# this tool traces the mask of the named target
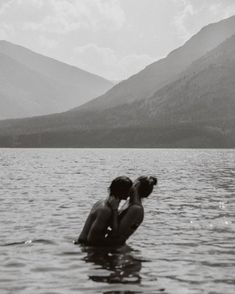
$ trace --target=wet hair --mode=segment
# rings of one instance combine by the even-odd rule
[[[145,176],[141,176],[135,180],[140,182],[140,184],[138,190],[141,198],[145,198],[149,196],[153,190],[153,188],[157,183],[157,178],[152,176],[149,177]]]
[[[112,182],[109,188],[110,195],[113,195],[118,197],[125,194],[129,191],[132,186],[133,183],[132,183],[131,179],[125,176],[122,176],[115,178]]]

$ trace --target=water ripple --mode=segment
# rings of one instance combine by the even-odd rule
[[[0,293],[37,293],[41,294],[52,293],[139,293],[200,294],[207,293],[220,294],[234,294],[235,242],[235,184],[234,180],[235,170],[235,150],[121,150],[31,149],[0,149],[0,176],[1,180],[0,199],[1,203],[0,214],[0,234],[1,238],[0,251]],[[145,219],[143,224],[131,238],[128,247],[117,250],[86,248],[74,245],[72,241],[78,236],[88,212],[93,202],[107,195],[107,188],[111,180],[118,175],[127,175],[134,179],[142,174],[155,174],[158,178],[159,184],[150,198],[145,201]]]

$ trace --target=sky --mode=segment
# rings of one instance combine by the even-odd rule
[[[0,0],[0,38],[25,47],[42,54],[76,66],[114,81],[123,80],[143,69],[147,65],[165,56],[171,51],[181,45],[204,26],[235,14],[235,0]]]

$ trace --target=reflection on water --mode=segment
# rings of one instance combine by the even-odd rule
[[[141,294],[144,292],[137,291],[133,291],[129,290],[131,291],[127,290],[129,291],[106,291],[102,293],[105,294]]]
[[[126,245],[120,248],[106,248],[84,247],[83,246],[82,251],[86,253],[84,260],[87,263],[91,263],[95,265],[93,273],[88,275],[90,279],[96,282],[100,282],[112,284],[114,283],[129,284],[140,284],[141,280],[140,272],[142,265],[142,261],[133,255],[134,250],[130,247]]]

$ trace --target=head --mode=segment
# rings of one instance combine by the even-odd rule
[[[112,195],[120,199],[121,200],[126,200],[128,197],[130,193],[130,189],[131,189],[133,183],[132,182],[128,177],[124,176],[120,176],[120,177],[115,178],[112,182],[109,188],[110,195]]]
[[[139,194],[141,198],[146,198],[152,193],[153,189],[153,188],[157,183],[157,178],[152,176],[146,177],[148,176],[142,176],[138,178],[135,181],[134,185],[137,184]]]

